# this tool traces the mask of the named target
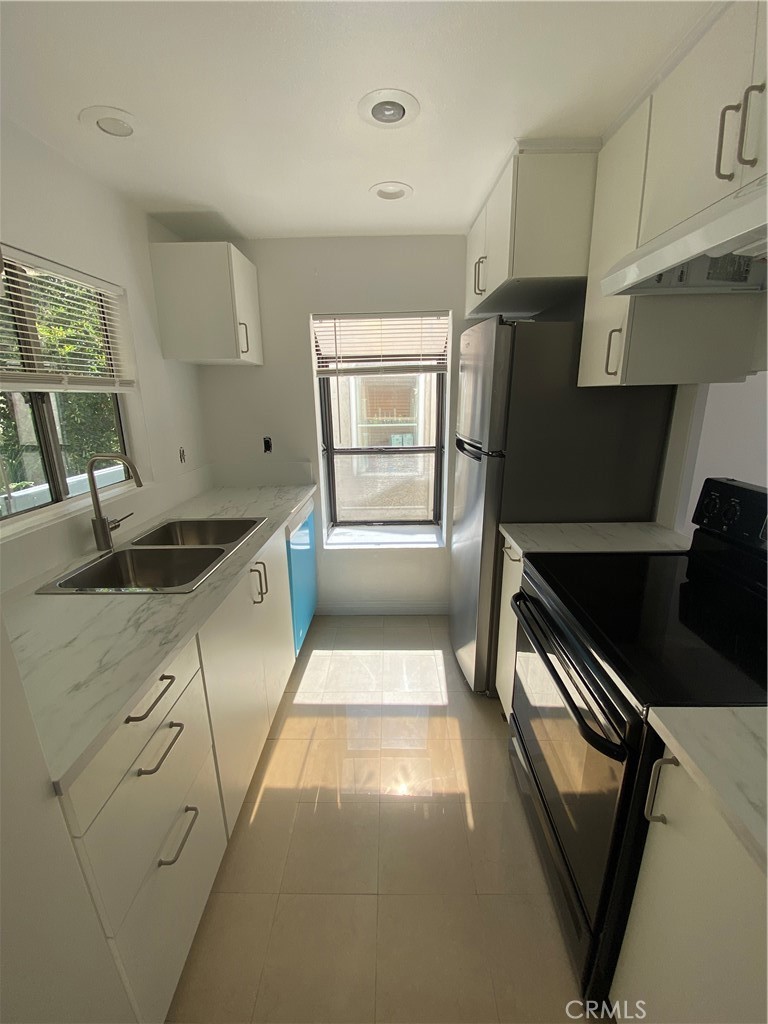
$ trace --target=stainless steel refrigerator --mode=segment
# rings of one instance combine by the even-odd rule
[[[470,687],[479,693],[493,688],[501,566],[500,522],[652,521],[675,389],[665,386],[577,388],[581,324],[542,322],[505,323],[498,317],[473,324],[461,337],[453,515],[451,538],[451,597],[450,624],[453,649]]]

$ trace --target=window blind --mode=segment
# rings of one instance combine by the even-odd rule
[[[450,324],[450,315],[446,312],[403,315],[312,316],[316,372],[318,376],[384,373],[442,372],[446,370]]]
[[[0,293],[0,390],[45,392],[74,390],[89,391],[127,391],[136,385],[126,337],[127,313],[124,291],[119,287],[72,271],[34,256],[3,247],[2,289]]]

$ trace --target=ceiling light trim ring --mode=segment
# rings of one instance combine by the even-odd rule
[[[128,138],[135,134],[136,128],[136,120],[133,114],[123,109],[109,106],[98,105],[83,108],[78,115],[78,119],[86,128],[91,129],[101,135],[116,138]]]
[[[373,185],[369,188],[369,192],[380,199],[388,201],[393,201],[410,198],[414,192],[413,188],[408,184],[403,182],[391,180],[379,182]]]
[[[410,123],[417,117],[420,111],[420,105],[417,99],[410,93],[395,89],[380,89],[368,93],[358,102],[358,113],[365,122],[380,129],[396,129]],[[374,115],[375,109],[380,115],[385,107],[391,107],[397,112],[397,108],[402,108],[403,113],[400,117],[384,118]]]

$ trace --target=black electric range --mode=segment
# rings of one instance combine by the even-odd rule
[[[526,556],[521,589],[511,600],[519,621],[510,731],[510,758],[539,843],[565,937],[587,998],[606,999],[626,926],[648,826],[646,799],[664,744],[646,722],[649,706],[740,706],[766,704],[766,489],[727,480],[706,480],[692,521],[698,526],[688,552],[541,554]]]

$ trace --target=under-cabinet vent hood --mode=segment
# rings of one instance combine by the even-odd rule
[[[766,286],[766,224],[766,176],[716,203],[637,249],[608,271],[600,282],[604,295],[724,294],[765,292]]]

